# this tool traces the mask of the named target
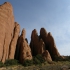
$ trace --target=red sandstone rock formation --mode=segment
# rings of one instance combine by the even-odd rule
[[[18,32],[15,32],[15,34],[17,33],[17,35],[16,36],[14,36],[14,33],[13,33],[14,32],[14,28],[15,28],[15,23],[14,23],[14,15],[13,15],[13,9],[10,3],[6,2],[3,5],[0,5],[0,61],[5,62],[5,60],[9,59],[9,52],[10,50],[13,50],[13,52],[11,51],[13,53],[12,56],[10,57],[10,59],[15,57],[13,57],[15,53],[14,52],[15,51],[16,43],[19,34],[19,31]],[[10,46],[11,43],[13,43],[13,40],[14,40],[14,43],[13,46],[12,45]],[[12,49],[9,49],[11,47]],[[15,38],[15,37],[17,37]],[[19,29],[18,29],[19,30]],[[14,38],[13,38],[14,37]],[[14,49],[14,50],[13,49]]]
[[[29,48],[28,41],[29,40],[25,39],[26,32],[24,28],[22,31],[22,33],[20,37],[19,36],[19,40],[18,38],[20,30],[20,27],[18,23],[16,22],[14,22],[13,8],[12,7],[10,3],[6,2],[2,5],[0,5],[0,61],[5,62],[5,60],[10,59],[14,59],[15,51],[17,51],[16,54],[16,58],[18,58],[22,64],[23,62],[23,61],[27,59],[30,60],[32,59],[32,54],[35,55],[39,54],[43,54],[43,57],[47,60],[53,61],[51,60],[53,59],[54,61],[55,57],[56,56],[60,56],[60,55],[57,49],[55,44],[54,39],[50,33],[47,33],[45,29],[43,28],[41,28],[40,32],[40,36],[38,36],[36,29],[33,30],[31,36],[31,41],[30,46]],[[16,50],[16,46],[17,44],[17,48]],[[32,53],[31,55],[31,51],[32,49]],[[18,39],[18,44],[17,42]],[[31,50],[30,48],[31,46]]]
[[[55,56],[60,56],[60,55],[57,49],[55,44],[54,39],[50,33],[50,31],[48,34],[44,28],[41,28],[40,32],[40,36],[43,40],[46,46],[46,50],[48,50],[53,60],[55,59]]]
[[[20,54],[19,59],[21,63],[23,63],[25,59],[26,61],[27,59],[30,60],[32,59],[32,56],[30,47],[25,39],[26,32],[24,28],[22,31],[22,33],[19,39],[19,42],[18,46],[20,50],[19,51]]]
[[[32,32],[31,37],[31,41],[30,45],[32,52],[33,56],[37,55],[38,54],[42,54],[43,53],[45,49],[45,45],[42,39],[39,39],[36,29],[35,28]]]
[[[18,23],[17,25],[17,22],[15,22],[14,35],[12,39],[12,41],[9,48],[9,59],[14,59],[15,52],[16,48],[16,44],[18,39],[18,35],[20,31],[20,27]]]

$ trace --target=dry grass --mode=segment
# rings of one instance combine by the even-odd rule
[[[54,62],[51,64],[49,64],[46,62],[40,65],[34,65],[26,67],[25,67],[21,65],[17,65],[11,66],[0,68],[0,70],[61,70],[61,67],[64,65],[70,66],[70,62],[68,61],[57,61],[59,62]]]

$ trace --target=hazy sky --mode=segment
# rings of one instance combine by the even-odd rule
[[[54,37],[55,41],[57,47],[59,52],[60,52],[61,55],[70,55],[70,0],[0,0],[0,4],[2,4],[7,1],[11,3],[13,7],[14,14],[15,20],[16,21],[20,24],[21,30],[24,28],[26,29],[26,34],[27,32],[26,36],[30,42],[30,39],[31,33],[33,29],[37,29],[39,35],[40,28],[43,27],[48,31],[46,32],[51,32],[53,37]]]

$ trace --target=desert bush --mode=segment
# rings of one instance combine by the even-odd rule
[[[41,64],[40,60],[35,57],[33,58],[33,62],[35,65],[40,64]]]
[[[66,61],[70,61],[70,56],[66,56],[65,59]]]
[[[45,61],[41,54],[37,54],[39,55],[36,55],[36,58],[42,63],[46,62]]]
[[[8,59],[10,60],[6,60],[4,64],[6,65],[4,66],[16,65],[20,64],[19,63],[18,60],[12,59]]]
[[[23,66],[29,66],[33,65],[33,60],[26,60],[23,62]]]
[[[55,60],[53,61],[63,61],[63,58],[62,58],[59,56],[60,57],[56,56],[55,55]]]
[[[39,54],[35,56],[34,55],[33,60],[34,64],[40,64],[45,62],[45,61],[41,54]]]
[[[0,67],[4,67],[4,65],[0,60]]]
[[[22,65],[25,66],[38,65],[39,64],[40,66],[40,64],[45,62],[45,61],[42,56],[43,55],[37,54],[39,55],[34,56],[32,60],[25,60]]]
[[[59,56],[55,56],[55,61],[69,61],[68,57],[63,58],[62,56],[57,57]]]

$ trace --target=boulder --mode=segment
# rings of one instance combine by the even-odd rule
[[[43,40],[44,41],[46,50],[48,50],[51,56],[52,60],[55,60],[55,56],[60,56],[60,55],[56,47],[54,39],[50,32],[49,33],[43,28],[41,28],[40,32],[40,36]]]

